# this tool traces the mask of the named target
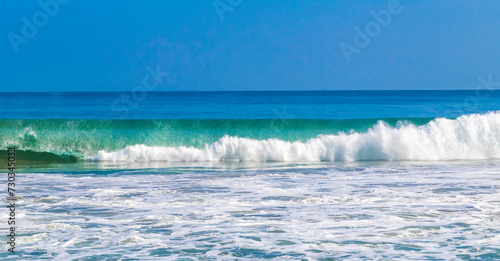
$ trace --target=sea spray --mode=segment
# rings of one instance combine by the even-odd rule
[[[199,148],[182,146],[176,147],[148,146],[140,144],[128,146],[124,149],[110,152],[103,150],[99,151],[97,155],[87,159],[103,161],[252,161],[307,162],[330,161],[401,160],[428,160],[493,159],[500,158],[500,113],[487,113],[462,116],[456,119],[439,118],[421,126],[410,124],[393,127],[381,121],[364,133],[340,133],[336,135],[320,135],[304,142],[298,141],[291,142],[273,138],[265,140],[259,140],[230,136],[225,136],[211,144],[206,144],[204,148]]]

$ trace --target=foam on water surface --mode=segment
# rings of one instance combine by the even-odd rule
[[[58,173],[18,173],[18,190],[23,199],[19,203],[19,255],[11,259],[30,259],[55,258],[60,260],[77,259],[105,259],[174,260],[178,258],[191,258],[195,260],[249,260],[254,258],[289,260],[301,259],[318,260],[329,258],[341,260],[370,259],[388,260],[457,259],[489,259],[500,258],[500,235],[497,229],[500,225],[500,180],[498,162],[450,163],[433,164],[399,163],[352,165],[326,165],[319,167],[252,169],[213,171],[193,170],[178,174],[168,174],[160,169],[126,170],[103,174],[98,172],[78,174]],[[7,259],[6,251],[0,254],[0,258]]]
[[[491,112],[483,114],[472,114],[461,116],[455,119],[440,118],[430,119],[416,119],[404,118],[400,119],[302,120],[286,120],[282,127],[277,129],[275,120],[80,120],[0,120],[0,156],[6,156],[8,147],[15,147],[20,160],[26,165],[37,163],[71,163],[85,161],[130,162],[216,162],[225,161],[270,162],[370,161],[419,160],[427,161],[493,159],[500,159],[500,112]]]
[[[303,142],[299,141],[286,141],[276,138],[264,140],[225,136],[212,144],[206,144],[204,148],[186,147],[187,146],[173,147],[137,145],[129,146],[121,150],[109,152],[102,150],[95,156],[87,159],[101,161],[184,161],[188,162],[197,161],[247,161],[310,162],[333,161],[414,160],[457,160],[496,159],[500,158],[500,113],[494,112],[486,114],[472,114],[453,119],[438,118],[424,125],[418,126],[402,123],[397,127],[390,126],[381,121],[365,132],[361,133],[356,132],[346,133],[342,132],[336,135],[321,135]]]

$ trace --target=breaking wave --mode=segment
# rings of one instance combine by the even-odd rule
[[[206,144],[200,148],[192,146],[150,146],[142,144],[130,145],[122,149],[112,151],[100,150],[97,154],[85,159],[99,161],[179,161],[184,162],[207,161],[267,161],[292,162],[347,161],[362,161],[381,160],[385,161],[400,160],[461,160],[494,159],[500,158],[500,112],[491,112],[484,114],[474,114],[462,116],[456,119],[437,118],[422,125],[416,125],[410,122],[391,126],[383,121],[379,121],[373,125],[365,132],[348,131],[326,135],[322,134],[304,141],[288,141],[277,138],[261,139],[246,138],[226,135],[211,144]]]

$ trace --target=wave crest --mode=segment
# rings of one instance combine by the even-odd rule
[[[494,112],[485,114],[472,114],[453,119],[437,118],[422,126],[417,126],[410,124],[397,127],[392,127],[381,121],[364,133],[341,133],[337,135],[320,135],[305,142],[290,142],[277,139],[259,140],[229,136],[225,136],[212,144],[206,144],[204,148],[200,149],[192,147],[165,147],[140,145],[128,146],[124,149],[110,152],[101,151],[89,160],[108,161],[252,161],[304,162],[333,161],[397,160],[448,160],[489,159],[500,158],[500,113]]]

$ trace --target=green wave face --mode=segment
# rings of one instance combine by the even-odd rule
[[[4,153],[8,147],[16,147],[18,151],[36,152],[23,155],[38,160],[58,158],[60,161],[71,162],[76,158],[82,158],[95,155],[99,150],[112,151],[122,149],[129,145],[142,144],[149,146],[160,146],[177,147],[181,146],[201,148],[218,140],[225,135],[256,139],[261,140],[275,138],[287,141],[304,141],[322,134],[332,134],[356,132],[365,132],[380,120],[374,119],[344,120],[313,120],[291,119],[249,120],[73,120],[51,119],[47,120],[0,120],[0,153]],[[401,124],[407,124],[424,125],[433,119],[381,119],[392,127]]]

